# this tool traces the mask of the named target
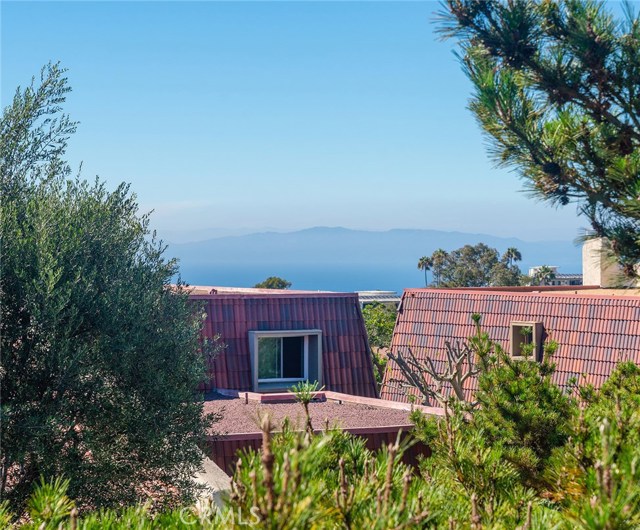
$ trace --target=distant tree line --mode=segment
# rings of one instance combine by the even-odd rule
[[[254,288],[281,290],[287,289],[291,287],[292,283],[282,278],[276,276],[272,276],[265,279],[265,280],[254,285]]]
[[[475,245],[466,245],[450,252],[440,249],[433,252],[431,256],[423,256],[418,260],[417,268],[425,273],[425,286],[429,286],[426,272],[431,271],[433,275],[432,285],[436,287],[474,287],[497,286],[514,286],[521,285],[527,281],[517,264],[523,258],[517,248],[508,248],[501,256],[497,249],[490,247],[483,243],[479,243]]]

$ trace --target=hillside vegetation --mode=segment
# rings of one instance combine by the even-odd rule
[[[498,349],[483,333],[480,337],[489,346],[477,396],[482,406],[472,411],[461,402],[450,401],[444,419],[415,414],[415,436],[429,444],[433,453],[414,470],[402,462],[403,444],[394,444],[376,453],[366,450],[363,440],[335,430],[316,435],[291,431],[285,423],[281,434],[273,434],[269,417],[262,417],[263,441],[261,451],[244,451],[237,465],[232,490],[222,509],[209,502],[157,514],[149,504],[123,510],[79,514],[66,494],[68,481],[40,485],[27,503],[30,523],[14,523],[15,528],[195,528],[342,529],[450,528],[457,529],[631,529],[640,526],[640,369],[632,363],[621,363],[601,390],[585,387],[567,395],[549,380],[554,364],[524,360],[509,364]],[[0,513],[0,522],[8,526],[12,520],[5,500]]]

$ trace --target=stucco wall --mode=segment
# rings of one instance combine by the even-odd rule
[[[639,287],[639,282],[630,280],[623,275],[620,267],[611,253],[610,246],[607,240],[603,238],[596,238],[585,241],[582,251],[583,273],[583,285],[598,285],[603,288]]]

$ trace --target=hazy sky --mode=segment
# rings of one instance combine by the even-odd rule
[[[4,107],[18,85],[26,85],[47,61],[60,61],[67,69],[72,91],[65,109],[81,123],[67,153],[75,166],[82,162],[87,179],[99,175],[113,187],[123,180],[131,183],[143,210],[155,210],[152,223],[167,240],[181,240],[266,228],[288,230],[320,225],[382,230],[407,227],[481,232],[527,239],[573,239],[587,222],[576,217],[574,205],[558,211],[525,196],[516,175],[492,167],[481,132],[466,107],[471,87],[453,54],[451,42],[440,42],[434,32],[435,2],[5,2],[1,2],[1,99]]]

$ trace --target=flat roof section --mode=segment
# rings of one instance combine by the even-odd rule
[[[330,428],[338,428],[352,431],[360,429],[367,430],[392,427],[407,427],[412,425],[409,416],[413,407],[429,414],[442,415],[442,409],[401,404],[373,398],[365,398],[333,392],[324,391],[318,393],[320,400],[312,402],[309,407],[312,423],[315,430],[325,430],[328,420]],[[262,414],[270,414],[275,431],[279,431],[285,418],[289,418],[293,430],[305,430],[306,418],[303,407],[300,403],[290,400],[286,402],[275,402],[262,401],[259,394],[221,390],[210,394],[204,405],[204,412],[220,414],[222,419],[212,424],[209,434],[225,436],[237,434],[255,433],[260,431],[259,422]]]
[[[302,290],[280,289],[249,288],[243,287],[211,286],[188,286],[187,288],[192,295],[212,295],[219,294],[223,295],[227,294],[268,295],[277,295],[306,294],[310,295],[321,294],[340,294],[332,291],[318,291]]]
[[[357,293],[361,304],[377,302],[384,303],[393,303],[398,304],[402,298],[394,291],[358,291]]]

